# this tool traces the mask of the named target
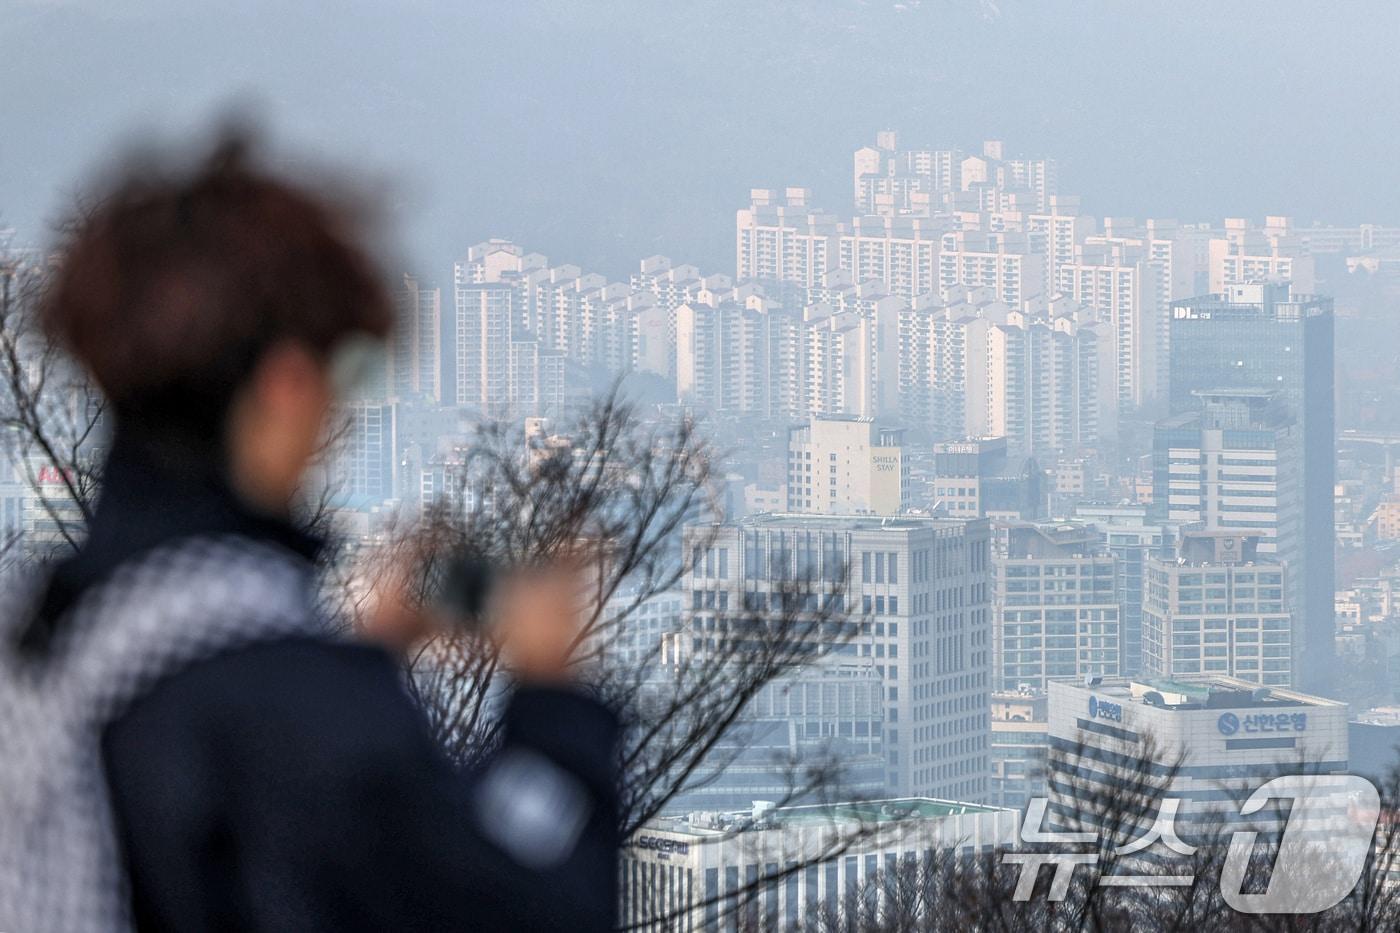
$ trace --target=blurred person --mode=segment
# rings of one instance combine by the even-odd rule
[[[354,228],[336,207],[256,167],[241,143],[232,140],[193,169],[171,171],[149,164],[126,170],[69,233],[40,313],[46,332],[84,366],[107,399],[116,424],[96,510],[79,551],[9,593],[0,621],[0,929],[21,933],[111,930],[607,929],[616,918],[616,718],[571,683],[568,656],[577,631],[573,579],[547,569],[503,587],[494,628],[517,685],[504,711],[501,747],[469,775],[441,756],[389,650],[333,637],[315,608],[314,566],[319,544],[290,520],[298,484],[324,437],[328,415],[358,341],[384,338],[391,325],[390,303]],[[425,634],[425,620],[390,589],[368,628],[400,648]]]

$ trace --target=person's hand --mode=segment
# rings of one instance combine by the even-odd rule
[[[571,679],[570,663],[583,622],[583,575],[571,565],[515,572],[503,580],[492,598],[490,630],[501,651],[506,664],[522,682],[561,683]]]
[[[375,583],[359,625],[361,636],[380,645],[396,655],[406,654],[414,645],[433,634],[436,624],[429,613],[415,597],[413,561],[397,560],[388,563]]]

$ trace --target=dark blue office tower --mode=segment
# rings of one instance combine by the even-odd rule
[[[1334,539],[1333,494],[1335,459],[1333,323],[1331,298],[1292,295],[1287,282],[1258,282],[1230,286],[1226,293],[1172,302],[1169,351],[1169,401],[1173,415],[1198,409],[1202,394],[1234,389],[1275,391],[1301,427],[1301,508],[1299,564],[1291,570],[1299,585],[1294,638],[1296,686],[1310,694],[1330,695],[1334,653]]]

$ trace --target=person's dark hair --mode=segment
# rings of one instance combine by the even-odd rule
[[[136,424],[211,438],[221,429],[229,402],[270,344],[290,339],[324,355],[352,332],[384,337],[390,328],[393,310],[381,280],[347,215],[335,205],[254,165],[243,137],[230,137],[194,168],[174,171],[146,160],[130,166],[69,225],[56,271],[40,309],[42,328],[86,368],[115,411],[118,424]]]

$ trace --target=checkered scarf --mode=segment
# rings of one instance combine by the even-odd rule
[[[128,886],[116,838],[101,755],[103,729],[159,681],[200,660],[252,643],[324,630],[311,601],[312,576],[307,561],[285,549],[235,536],[187,538],[128,561],[78,599],[50,655],[38,663],[27,663],[8,647],[0,647],[0,930],[12,933],[93,933],[131,929]],[[0,645],[13,646],[16,629],[31,617],[40,586],[33,580],[10,585],[0,597]]]

